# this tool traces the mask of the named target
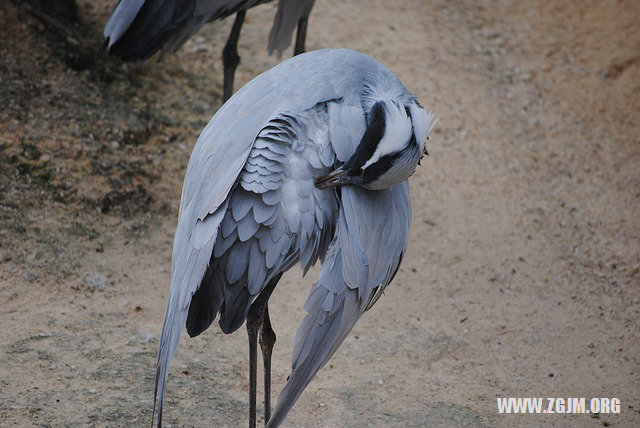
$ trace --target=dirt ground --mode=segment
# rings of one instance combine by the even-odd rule
[[[290,426],[640,426],[640,1],[570,1],[318,0],[310,21],[307,48],[348,47],[372,55],[393,70],[421,102],[441,117],[429,144],[429,155],[411,180],[414,215],[408,252],[396,280],[303,394],[284,424]],[[0,241],[0,426],[148,426],[151,418],[157,344],[169,282],[171,249],[183,176],[192,147],[201,129],[220,105],[221,81],[220,51],[232,22],[206,26],[175,55],[141,64],[123,65],[109,58],[95,58],[101,43],[100,32],[115,1],[78,1],[81,24],[56,26],[36,18],[26,4],[0,3]],[[248,384],[247,340],[243,330],[226,337],[215,326],[196,339],[183,338],[168,381],[165,421],[171,426],[239,426],[246,425]],[[272,320],[278,336],[274,358],[274,393],[278,393],[289,372],[293,336],[304,314],[302,306],[319,269],[312,270],[303,280],[297,267],[284,277],[271,299]],[[495,397],[618,397],[621,403],[619,415],[498,415]],[[240,39],[241,64],[236,87],[279,62],[265,50],[275,3],[250,10]]]

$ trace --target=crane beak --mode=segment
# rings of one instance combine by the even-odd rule
[[[333,186],[337,186],[347,184],[351,182],[347,174],[347,170],[339,168],[324,176],[317,179],[315,183],[315,186],[320,189],[324,189]]]

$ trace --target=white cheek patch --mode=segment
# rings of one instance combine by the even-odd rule
[[[424,152],[425,141],[437,121],[436,115],[424,109],[413,103],[410,103],[409,107],[413,121],[413,125],[416,141],[420,148],[420,153]]]
[[[408,143],[411,137],[412,129],[412,124],[404,109],[399,107],[391,101],[385,100],[383,103],[383,109],[385,116],[385,132],[375,151],[369,160],[361,167],[364,169],[378,161],[383,156],[402,150]]]

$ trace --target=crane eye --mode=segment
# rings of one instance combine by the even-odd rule
[[[365,172],[364,168],[360,168],[360,177],[364,177],[365,173]]]

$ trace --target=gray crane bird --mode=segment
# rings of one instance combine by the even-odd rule
[[[235,70],[241,60],[236,49],[247,9],[273,0],[120,0],[104,28],[105,47],[109,53],[125,61],[144,60],[149,58],[161,49],[164,51],[175,52],[196,32],[206,23],[223,19],[231,15],[237,14],[233,26],[223,51],[224,79],[223,84],[223,100],[225,101],[232,95]],[[293,32],[297,25],[297,32],[294,56],[304,52],[308,19],[314,4],[315,0],[279,0],[278,8],[269,36],[268,50],[270,55],[277,50],[279,57],[290,44]]]
[[[183,326],[191,337],[201,334],[219,314],[219,326],[224,333],[233,333],[245,322],[249,337],[250,371],[250,427],[256,424],[256,369],[258,333],[265,367],[265,420],[268,428],[278,426],[316,373],[329,360],[365,311],[374,304],[397,272],[408,241],[411,212],[408,181],[425,152],[425,141],[436,121],[433,114],[424,109],[393,73],[371,57],[347,49],[325,49],[296,56],[261,74],[241,88],[213,117],[194,146],[185,177],[173,250],[171,286],[160,340],[155,395],[158,405],[158,420],[161,424],[164,393],[170,362],[175,354]],[[295,337],[291,373],[271,416],[270,389],[270,360],[275,337],[269,320],[268,300],[282,274],[299,261],[304,272],[319,259],[324,263],[304,307],[307,313]]]

